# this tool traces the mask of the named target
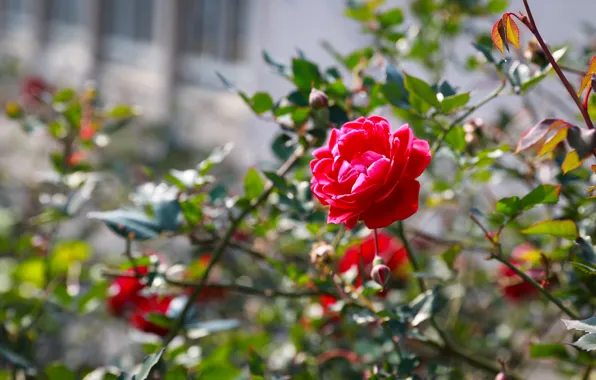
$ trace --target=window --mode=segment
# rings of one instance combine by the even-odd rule
[[[234,62],[242,58],[241,43],[245,28],[244,22],[246,17],[248,0],[180,0],[180,46],[182,54],[195,55],[205,55],[222,60]]]
[[[153,34],[153,27],[154,5],[153,0],[102,0],[102,25],[104,33],[110,37],[115,37],[143,42],[150,42]]]
[[[84,1],[78,0],[52,0],[50,7],[50,19],[55,22],[63,24],[77,24],[81,22],[82,16],[82,5],[84,5]]]

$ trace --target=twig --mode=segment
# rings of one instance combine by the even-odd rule
[[[237,217],[233,219],[230,225],[214,250],[212,254],[211,259],[204,272],[202,277],[189,297],[182,311],[173,326],[168,335],[164,340],[163,345],[165,347],[170,343],[182,328],[185,320],[194,303],[201,292],[203,287],[207,282],[208,276],[213,268],[221,258],[231,239],[234,233],[248,215],[262,203],[266,201],[274,189],[274,184],[270,181],[266,186],[264,192],[247,207],[243,209]],[[279,169],[276,174],[283,177],[303,156],[306,150],[301,144],[292,155]]]
[[[125,254],[127,258],[132,266],[134,272],[139,278],[141,275],[135,259],[132,254],[132,241],[131,237],[127,237],[126,239]]]
[[[562,70],[553,56],[538,30],[536,23],[529,5],[528,0],[523,0],[527,15],[528,22],[524,22],[533,34],[543,50],[548,60],[571,97],[574,101],[579,109],[586,124],[588,129],[594,129],[594,126],[590,117],[586,109],[584,109],[580,100],[573,87],[568,80]]]
[[[432,154],[436,153],[441,146],[450,130],[458,125],[467,118],[478,109],[490,101],[499,96],[506,86],[506,82],[505,78],[501,78],[501,82],[497,88],[478,103],[472,106],[463,114],[445,128],[437,140],[436,139],[431,148]]]
[[[505,265],[526,282],[530,284],[535,288],[546,298],[557,306],[562,311],[570,317],[574,319],[580,319],[579,315],[567,308],[559,299],[554,296],[546,289],[508,260],[503,254],[501,244],[490,237],[489,233],[475,215],[471,214],[470,216],[473,222],[479,226],[485,234],[485,238],[490,241],[496,251],[491,253],[491,258],[495,259]]]

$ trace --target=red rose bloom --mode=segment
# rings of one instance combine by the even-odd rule
[[[328,223],[343,223],[348,228],[353,228],[358,220],[363,220],[368,228],[373,229],[386,227],[396,221],[408,218],[418,210],[420,183],[416,180],[429,164],[431,157],[429,146],[426,141],[415,138],[411,129],[405,124],[392,134],[388,120],[378,116],[373,116],[366,118],[361,118],[343,125],[341,129],[332,129],[328,145],[314,151],[315,158],[310,164],[313,175],[311,182],[311,190],[323,205],[329,206]]]
[[[354,286],[358,288],[362,286],[364,282],[371,280],[370,275],[375,254],[375,248],[374,237],[371,235],[359,244],[349,248],[338,262],[338,271],[340,274],[348,271],[353,267],[357,268],[358,274],[354,282]],[[402,279],[406,277],[407,273],[406,266],[408,262],[407,252],[401,242],[390,234],[379,231],[378,236],[379,254],[392,272],[394,277]],[[327,311],[328,307],[335,303],[336,299],[327,295],[323,295],[320,300],[323,307]],[[381,292],[380,295],[385,295],[385,292]]]
[[[140,298],[143,298],[140,295],[141,290],[145,287],[141,279],[132,277],[118,277],[111,283],[109,290],[109,296],[106,301],[107,307],[111,314],[120,317],[124,316],[135,307]],[[142,275],[146,275],[150,269],[146,266],[138,266],[137,271]],[[130,269],[125,272],[129,274],[134,274],[136,273],[134,269]]]
[[[168,332],[168,328],[155,324],[148,319],[149,314],[154,314],[167,315],[171,302],[177,297],[169,296],[165,296],[153,295],[151,296],[143,297],[138,300],[135,311],[130,317],[129,322],[132,327],[138,330],[148,333],[152,333],[161,336],[165,336]]]
[[[516,302],[537,296],[539,292],[533,285],[525,281],[520,277],[510,268],[502,263],[499,268],[499,284],[503,295],[508,301]],[[509,261],[517,267],[523,270],[526,274],[539,283],[545,279],[545,275],[544,270],[536,268],[531,268],[530,255],[537,250],[531,244],[523,244],[513,249],[512,256]]]
[[[27,103],[36,104],[40,102],[42,95],[46,92],[52,92],[53,90],[52,86],[46,82],[43,78],[35,76],[31,76],[24,78],[24,79],[21,85],[21,95]]]

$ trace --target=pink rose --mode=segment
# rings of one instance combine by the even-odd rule
[[[406,125],[401,126],[397,131],[392,133],[389,121],[379,116],[371,116],[367,118],[362,117],[354,121],[344,124],[341,129],[333,129],[327,146],[321,147],[313,152],[315,158],[310,164],[313,175],[311,182],[311,190],[323,205],[329,205],[328,223],[343,224],[348,228],[353,228],[358,220],[363,220],[367,227],[371,229],[387,227],[394,222],[408,218],[418,210],[420,183],[416,180],[429,164],[431,157],[429,146],[426,141],[415,138],[411,129]]]

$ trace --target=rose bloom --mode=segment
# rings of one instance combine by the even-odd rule
[[[24,78],[21,84],[21,95],[26,102],[32,104],[32,105],[40,103],[41,98],[45,92],[52,92],[54,88],[41,77],[35,76],[29,76]]]
[[[517,302],[526,299],[536,297],[539,292],[533,285],[525,281],[520,277],[510,268],[504,264],[501,264],[498,271],[499,278],[498,280],[499,286],[504,297],[511,302]],[[524,272],[529,276],[540,284],[545,278],[545,274],[544,270],[537,268],[532,268],[532,261],[535,261],[536,256],[539,252],[535,247],[530,244],[526,243],[516,247],[513,251],[509,261]]]
[[[109,296],[106,300],[106,305],[109,312],[116,317],[125,317],[136,308],[136,305],[141,297],[140,293],[145,286],[146,286],[140,278],[130,277],[117,277],[110,285],[108,292]],[[138,266],[136,269],[138,273],[144,276],[148,274],[149,268],[146,266]],[[135,269],[131,268],[126,271],[127,274],[136,274]]]
[[[370,235],[358,245],[353,246],[348,249],[338,263],[338,273],[341,274],[350,270],[354,267],[358,273],[354,282],[354,286],[358,288],[362,286],[364,282],[371,280],[370,273],[372,269],[372,265],[375,255],[375,250],[374,237]],[[392,272],[394,278],[401,279],[405,279],[408,273],[408,259],[407,252],[402,244],[398,239],[387,233],[379,231],[378,236],[379,254]],[[327,295],[322,295],[320,301],[325,311],[336,302],[336,299]],[[387,293],[383,291],[378,294],[383,296]]]
[[[310,164],[313,177],[311,181],[311,189],[322,205],[329,206],[328,223],[342,224],[351,229],[361,219],[369,229],[385,228],[396,221],[405,219],[413,215],[418,209],[420,184],[417,179],[429,164],[431,157],[429,146],[426,141],[415,138],[411,129],[405,124],[392,134],[389,122],[380,116],[371,116],[346,123],[341,128],[332,130],[328,144],[314,151],[315,158]]]
[[[166,336],[169,330],[165,327],[154,323],[149,320],[149,314],[154,314],[168,316],[168,312],[172,301],[177,298],[173,296],[166,296],[152,295],[150,296],[140,298],[136,305],[136,308],[129,318],[129,322],[132,327],[140,331],[154,334],[160,336]]]

